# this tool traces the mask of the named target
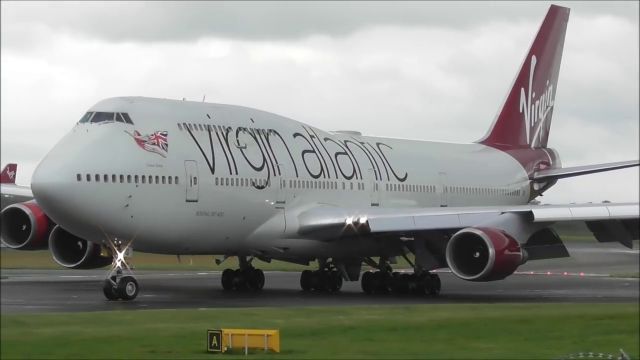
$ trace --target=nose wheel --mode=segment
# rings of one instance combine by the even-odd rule
[[[103,283],[103,292],[106,298],[111,301],[120,300],[130,301],[136,298],[139,292],[139,285],[133,274],[131,267],[126,262],[125,254],[129,245],[123,246],[122,241],[117,240],[108,243],[113,257],[112,267]]]

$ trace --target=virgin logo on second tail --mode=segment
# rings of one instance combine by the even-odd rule
[[[540,144],[547,119],[547,116],[554,104],[554,98],[553,85],[547,79],[544,91],[536,100],[536,93],[532,91],[535,68],[537,60],[534,54],[531,59],[528,88],[528,92],[521,88],[520,97],[520,105],[519,107],[520,113],[524,113],[524,117],[526,133],[526,138],[528,143],[532,148]]]

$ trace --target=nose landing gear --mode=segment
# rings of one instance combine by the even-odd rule
[[[103,293],[107,299],[113,301],[121,299],[126,301],[135,299],[139,292],[139,285],[134,276],[132,270],[126,261],[125,254],[130,244],[123,246],[122,242],[116,239],[114,242],[109,241],[109,248],[113,257],[112,267],[103,283]]]

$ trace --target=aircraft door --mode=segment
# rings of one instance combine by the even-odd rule
[[[374,207],[380,206],[380,190],[379,188],[381,184],[377,181],[376,180],[376,169],[369,168],[370,176],[370,204],[373,208]]]
[[[448,205],[448,197],[449,191],[447,183],[447,176],[446,172],[440,172],[439,175],[439,180],[440,184],[439,188],[440,192],[440,207],[447,207]]]
[[[186,202],[198,202],[198,185],[199,179],[198,175],[197,162],[192,160],[185,160],[185,167],[186,179],[185,183],[186,189]]]
[[[278,209],[284,209],[286,205],[287,190],[286,187],[287,185],[281,174],[284,173],[284,164],[277,164],[278,168],[278,173],[274,174],[272,179],[275,190],[276,191],[275,206]]]

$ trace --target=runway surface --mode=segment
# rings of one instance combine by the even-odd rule
[[[299,285],[299,272],[266,272],[265,290],[258,292],[227,292],[221,289],[220,272],[142,271],[135,273],[142,289],[136,300],[129,302],[118,301],[112,302],[104,300],[101,288],[106,270],[2,270],[1,291],[1,314],[16,313],[67,312],[147,309],[313,306],[461,303],[588,302],[637,302],[639,298],[639,279],[613,277],[609,274],[637,273],[639,266],[639,250],[629,250],[617,244],[566,244],[573,258],[534,261],[523,265],[516,274],[502,281],[476,283],[460,280],[446,270],[439,271],[442,281],[442,294],[437,297],[424,297],[392,295],[367,295],[362,293],[359,282],[345,282],[340,293],[334,294],[301,292]]]

